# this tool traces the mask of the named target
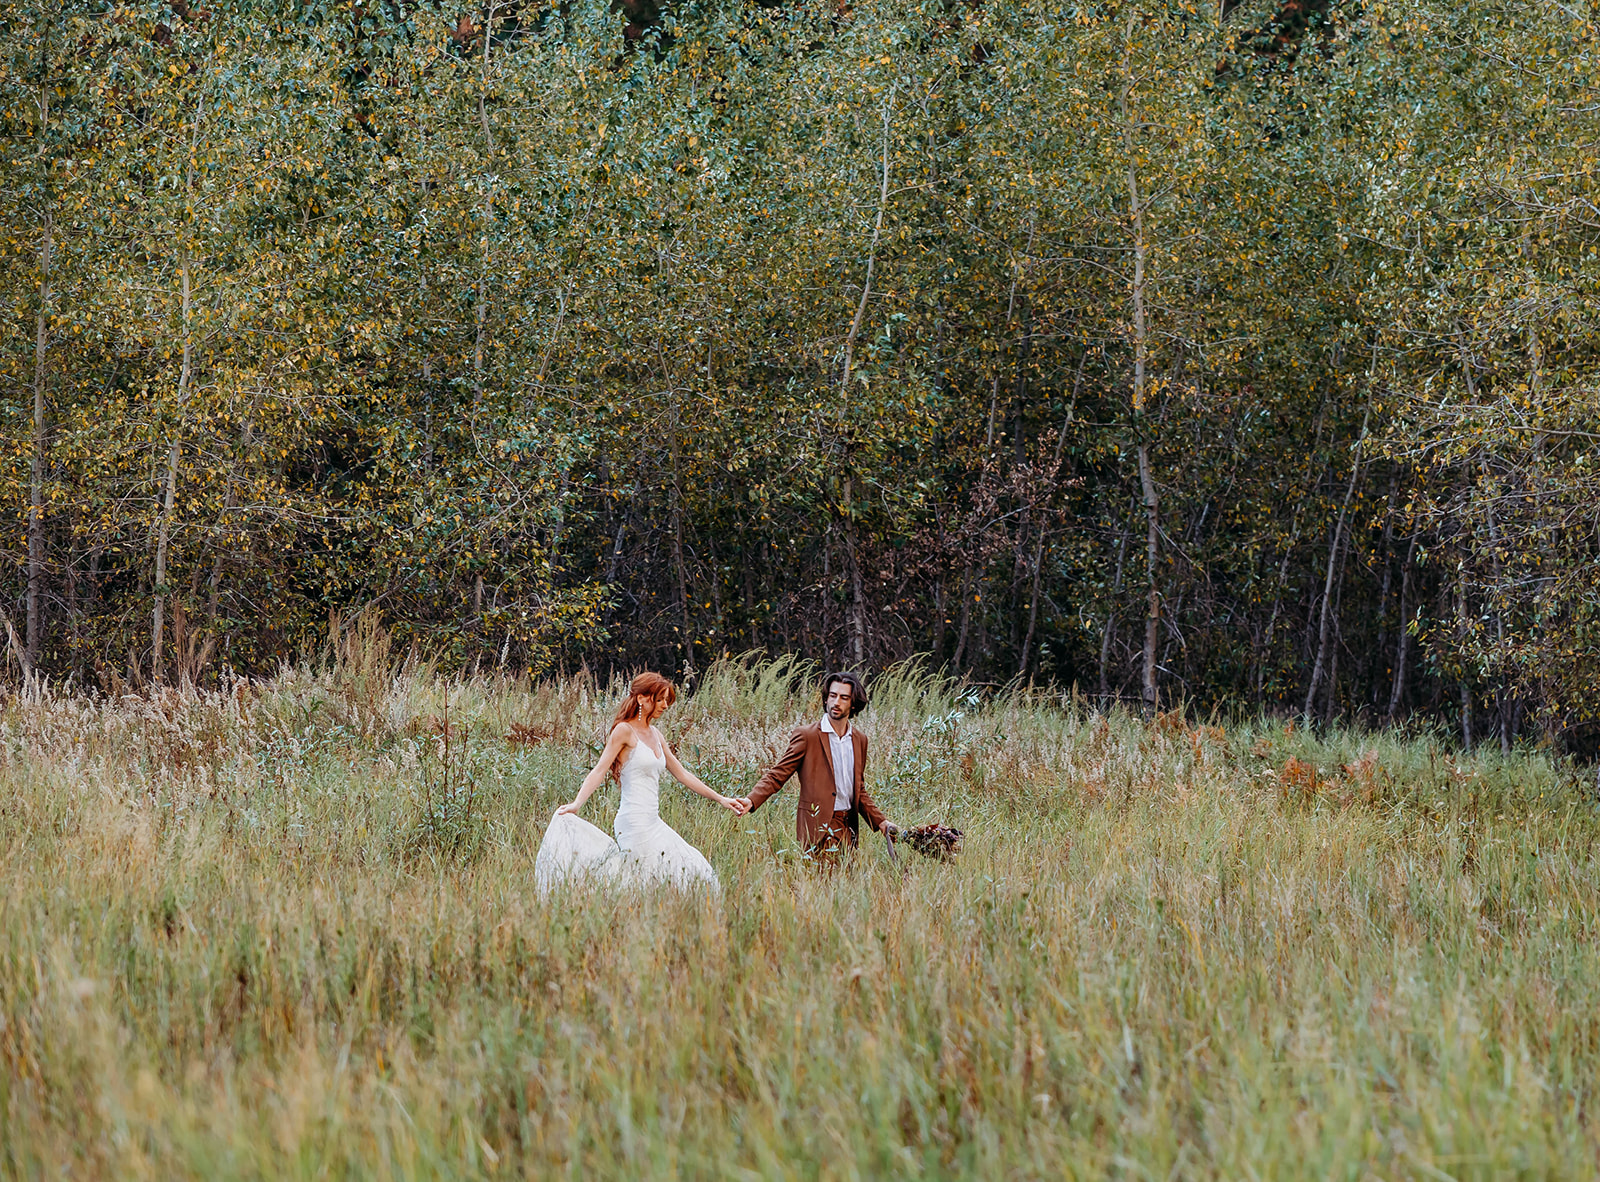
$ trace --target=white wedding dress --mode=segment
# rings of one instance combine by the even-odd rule
[[[614,824],[616,840],[575,814],[557,814],[547,827],[536,858],[534,873],[536,889],[542,893],[571,880],[629,885],[645,885],[664,882],[686,887],[706,884],[713,892],[720,891],[720,883],[708,860],[661,819],[659,812],[660,775],[666,766],[664,750],[659,755],[640,740],[621,772],[621,802]]]

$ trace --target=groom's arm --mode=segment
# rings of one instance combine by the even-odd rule
[[[769,798],[777,793],[794,774],[800,765],[805,753],[805,738],[803,728],[795,731],[784,754],[777,763],[764,773],[748,797],[752,812]]]
[[[873,831],[880,832],[888,819],[864,788],[857,794],[857,810],[866,820]]]

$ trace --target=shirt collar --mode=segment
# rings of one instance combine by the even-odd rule
[[[851,738],[853,728],[851,722],[847,717],[846,724],[846,730],[843,736],[838,736],[831,725],[831,721],[825,713],[821,720],[820,725],[822,729],[828,737],[843,740]]]

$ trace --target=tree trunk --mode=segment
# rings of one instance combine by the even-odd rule
[[[1336,584],[1335,599],[1333,614],[1333,635],[1329,651],[1328,669],[1322,719],[1324,727],[1331,726],[1338,706],[1338,690],[1339,660],[1342,647],[1342,594],[1344,583],[1343,575],[1347,567],[1350,545],[1347,534],[1346,542],[1340,554],[1340,576]]]
[[[973,596],[973,588],[974,566],[969,557],[964,572],[961,595],[961,608],[956,649],[952,661],[952,669],[958,676],[962,670],[963,660],[969,637],[970,613]]]
[[[1042,560],[1047,533],[1046,523],[1041,521],[1032,561],[1032,578],[1028,601],[1028,623],[1019,661],[1018,677],[1026,677],[1029,668],[1038,615],[1038,606],[1041,593],[1041,576]]]
[[[192,370],[192,306],[190,252],[186,245],[181,256],[182,359],[176,400],[178,421],[174,426],[170,443],[165,483],[164,500],[158,531],[152,628],[152,679],[158,682],[162,680],[164,671],[163,634],[166,600],[166,580],[170,537],[181,452],[182,417],[186,406]]]
[[[1410,595],[1413,564],[1418,543],[1415,533],[1411,537],[1403,567],[1399,603],[1399,620],[1396,661],[1389,700],[1385,716],[1385,725],[1392,725],[1404,693],[1410,633],[1409,623]]]
[[[1023,333],[1014,384],[1013,409],[1013,463],[1019,467],[1025,463],[1027,458],[1025,422],[1029,370],[1033,343],[1033,327],[1031,301],[1025,291],[1021,298]],[[1030,254],[1033,247],[1030,235]]]
[[[1270,659],[1276,624],[1282,609],[1283,594],[1286,586],[1288,566],[1298,544],[1299,521],[1306,496],[1296,496],[1294,500],[1289,541],[1280,563],[1273,604],[1261,646],[1262,655],[1256,666],[1256,685],[1255,694],[1258,707],[1262,703],[1264,696],[1265,666]],[[1318,409],[1312,448],[1309,453],[1306,475],[1308,483],[1320,446],[1320,439],[1325,420],[1326,402],[1325,397]]]
[[[489,227],[492,221],[493,201],[491,188],[486,184],[483,204],[482,223],[482,254],[475,301],[474,376],[474,402],[481,401],[484,390],[484,367],[488,309],[488,285],[491,257]],[[487,93],[496,5],[491,2],[485,20],[477,106],[488,158],[491,162],[498,153],[487,110]]]
[[[41,603],[43,588],[45,552],[44,516],[44,481],[46,469],[46,384],[49,311],[52,294],[53,221],[50,211],[45,211],[39,253],[40,279],[40,299],[36,322],[34,379],[33,388],[33,451],[31,465],[25,636],[27,672],[37,667],[42,643]],[[41,98],[41,107],[48,113],[48,96]]]
[[[672,555],[680,620],[680,638],[679,647],[683,660],[693,667],[693,638],[690,632],[690,618],[686,569],[683,550],[683,528],[680,479],[680,460],[678,396],[675,391],[672,397],[670,444],[672,476],[670,491],[670,520]]]
[[[623,521],[618,524],[614,540],[611,554],[608,560],[605,582],[608,587],[615,582],[620,563],[627,524],[627,514],[624,514]]]
[[[1062,424],[1048,477],[1049,485],[1043,511],[1040,515],[1038,535],[1032,562],[1032,580],[1028,604],[1028,624],[1019,662],[1018,677],[1027,675],[1038,615],[1038,605],[1041,593],[1041,580],[1042,560],[1048,529],[1050,509],[1062,459],[1067,431],[1071,423],[1084,367],[1080,364],[1072,398]]]
[[[1341,566],[1339,560],[1344,538],[1344,529],[1349,507],[1361,469],[1361,453],[1370,417],[1370,401],[1363,420],[1345,496],[1341,504],[1330,549],[1320,611],[1317,648],[1303,712],[1307,722],[1311,720],[1313,703],[1327,665],[1331,631],[1334,584]]]
[[[1500,557],[1501,540],[1499,536],[1494,506],[1493,493],[1487,462],[1480,458],[1480,471],[1484,479],[1485,492],[1488,498],[1486,517],[1491,546],[1490,553],[1495,592],[1491,597],[1491,602],[1499,597],[1503,578]],[[1496,689],[1495,702],[1496,723],[1503,755],[1509,756],[1511,738],[1507,721],[1507,706],[1510,687],[1502,674],[1500,686]],[[1496,646],[1497,660],[1505,660],[1504,616],[1498,607],[1495,612]]]
[[[1021,340],[1012,380],[1011,436],[1013,472],[1020,473],[1027,461],[1025,422],[1028,376],[1032,350],[1032,311],[1027,289],[1023,284],[1027,277],[1036,239],[1037,215],[1037,210],[1030,217],[1030,231],[1022,265],[1013,268],[1014,277],[1008,304],[1006,328],[1008,349],[1012,325],[1018,322],[1020,305]],[[1022,632],[1023,607],[1023,588],[1028,579],[1028,543],[1032,532],[1033,518],[1038,507],[1033,495],[1028,495],[1021,504],[1015,537],[1012,580],[1010,590],[1012,624],[1010,638],[1014,651],[1028,647]],[[1027,660],[1025,652],[1019,662],[1019,675],[1025,670]]]
[[[848,658],[853,667],[859,668],[865,662],[868,626],[863,576],[856,548],[856,531],[852,505],[852,480],[847,476],[843,483],[843,505],[845,521],[845,555],[851,589],[851,609],[847,625]]]
[[[220,605],[220,586],[229,540],[227,524],[236,503],[233,483],[231,477],[226,484],[224,503],[224,530],[215,548],[213,566],[209,581],[206,627],[208,636],[214,636]]]
[[[1119,103],[1127,165],[1126,178],[1132,227],[1134,272],[1130,291],[1133,317],[1134,372],[1131,408],[1136,419],[1143,417],[1147,393],[1148,337],[1146,318],[1146,265],[1145,204],[1141,195],[1134,133],[1135,127],[1130,109],[1133,78],[1131,67],[1131,42],[1138,15],[1130,15],[1125,36],[1124,78]],[[1146,565],[1147,599],[1142,670],[1142,702],[1147,715],[1154,713],[1158,704],[1156,671],[1160,608],[1158,576],[1160,526],[1159,521],[1159,500],[1150,465],[1148,443],[1141,428],[1137,454],[1140,484],[1147,525]]]
[[[938,540],[938,569],[934,581],[933,593],[935,610],[933,639],[931,649],[934,667],[942,667],[946,629],[948,625],[944,558],[948,550],[948,540],[945,532],[942,509],[936,498],[934,508]]]
[[[1367,664],[1366,675],[1369,686],[1369,699],[1372,709],[1377,707],[1380,682],[1375,673],[1380,667],[1387,640],[1387,617],[1389,600],[1392,588],[1393,535],[1394,507],[1398,492],[1398,467],[1392,467],[1383,528],[1379,548],[1383,556],[1383,570],[1376,614],[1376,638]]]
[[[1461,709],[1461,723],[1464,749],[1470,753],[1473,748],[1472,691],[1466,672],[1466,649],[1471,630],[1468,616],[1465,563],[1464,558],[1456,576],[1456,606],[1459,642],[1461,646],[1462,675],[1458,686]]]
[[[855,346],[864,318],[870,295],[876,260],[876,251],[879,243],[889,195],[890,171],[890,132],[893,107],[892,87],[882,109],[880,196],[870,242],[865,273],[860,297],[846,337],[840,385],[842,394],[848,397],[852,373]]]
[[[739,552],[743,569],[743,585],[742,592],[743,610],[751,649],[761,648],[760,631],[756,613],[755,602],[754,574],[756,565],[746,530],[741,523],[739,534]]]
[[[956,649],[952,661],[952,668],[958,675],[961,671],[969,636],[975,569],[972,546],[980,539],[971,539],[967,546],[961,593],[961,608]],[[988,476],[993,453],[1000,378],[998,368],[993,376],[984,450],[984,465],[979,477],[980,483]]]
[[[1113,641],[1116,612],[1116,601],[1122,583],[1126,550],[1129,534],[1125,527],[1120,533],[1115,574],[1106,622],[1102,632],[1099,660],[1099,693],[1103,706],[1109,695],[1108,671],[1110,651]]]
[[[1258,707],[1263,700],[1266,663],[1270,661],[1277,620],[1282,608],[1283,593],[1287,578],[1287,569],[1298,540],[1298,526],[1299,508],[1298,503],[1292,516],[1291,535],[1280,562],[1274,599],[1261,643],[1261,654],[1256,663],[1255,692]]]
[[[1147,570],[1147,606],[1143,652],[1142,677],[1142,700],[1146,714],[1153,714],[1158,706],[1156,669],[1160,608],[1160,597],[1157,574],[1159,534],[1159,503],[1151,474],[1146,445],[1142,441],[1138,449],[1138,461],[1147,528],[1146,562]]]
[[[860,297],[846,337],[840,383],[839,418],[842,426],[850,394],[855,347],[869,301],[876,263],[876,252],[879,244],[889,196],[890,172],[890,132],[893,109],[893,88],[882,106],[880,191]],[[868,629],[867,606],[859,554],[858,533],[850,500],[851,482],[847,474],[843,482],[844,498],[843,511],[847,575],[850,582],[851,605],[847,621],[847,651],[850,663],[859,666],[865,661]]]

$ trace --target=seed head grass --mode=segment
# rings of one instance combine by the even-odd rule
[[[423,661],[396,659],[371,628],[339,651],[266,680],[108,700],[36,690],[0,711],[0,1173],[15,1178],[883,1177],[1476,1178],[1595,1175],[1600,999],[1594,809],[1565,767],[1539,751],[1464,757],[1421,735],[1315,732],[1265,720],[1202,726],[1173,713],[1151,721],[1023,687],[985,697],[915,666],[889,671],[872,685],[868,785],[892,819],[962,828],[958,859],[890,858],[874,836],[844,868],[809,868],[794,847],[794,786],[746,819],[664,785],[663,816],[711,859],[724,884],[720,899],[679,892],[533,891],[532,864],[544,826],[595,760],[623,682],[443,676]],[[813,667],[751,657],[714,666],[662,724],[683,762],[722,792],[746,792],[795,726],[818,716]],[[584,810],[607,829],[618,799],[612,782]]]

